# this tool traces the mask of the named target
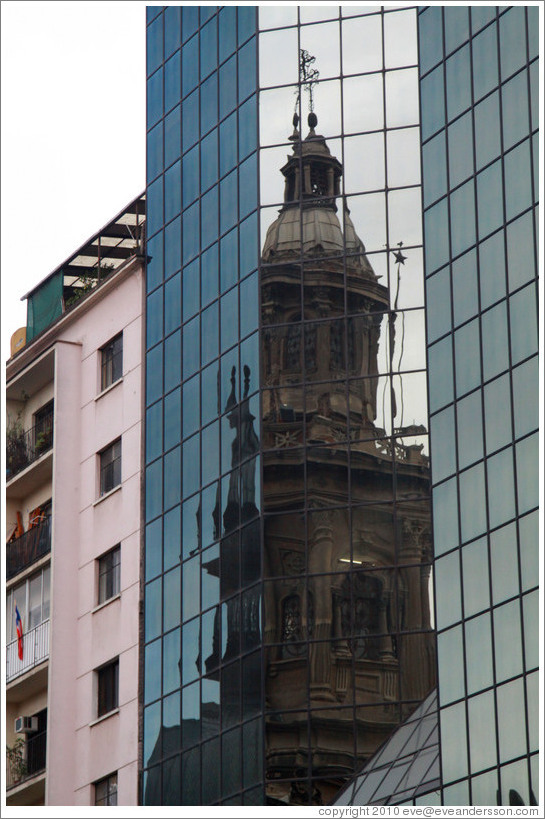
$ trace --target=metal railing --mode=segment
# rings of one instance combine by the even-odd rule
[[[49,414],[40,420],[39,424],[26,431],[19,431],[14,427],[6,429],[6,479],[9,480],[53,447],[53,409]]]
[[[44,621],[34,628],[23,634],[23,660],[19,659],[18,652],[18,640],[16,639],[6,645],[6,681],[7,683],[34,667],[48,658],[49,654],[49,641],[50,619]]]
[[[17,749],[17,753],[12,755],[12,759],[6,758],[6,789],[12,788],[21,784],[25,781],[43,772],[46,767],[46,756],[47,730],[29,736]]]
[[[15,540],[6,544],[6,579],[9,580],[45,555],[51,551],[51,516],[44,516],[40,522],[25,532]]]

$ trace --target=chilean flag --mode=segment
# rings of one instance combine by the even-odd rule
[[[18,647],[18,656],[20,660],[23,660],[23,626],[19,611],[15,601],[15,618],[17,635]]]

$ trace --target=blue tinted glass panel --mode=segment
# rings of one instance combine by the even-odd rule
[[[453,408],[451,407],[434,416],[430,420],[430,434],[433,462],[433,473],[434,481],[440,481],[454,472],[456,467],[455,457],[454,426],[454,415]]]
[[[513,453],[511,447],[488,459],[487,463],[488,483],[489,519],[491,528],[501,525],[514,517],[515,509],[513,465]]]
[[[239,101],[243,101],[247,97],[256,89],[256,39],[255,37],[238,51],[239,70],[238,79],[238,87]]]
[[[157,69],[163,60],[163,15],[160,15],[150,24],[147,30],[147,74],[149,75]]]
[[[183,260],[184,266],[199,252],[199,220],[200,210],[198,201],[184,212],[183,223]]]
[[[198,316],[184,326],[183,363],[183,378],[186,379],[197,371],[199,366],[200,348],[200,319]]]
[[[147,300],[147,318],[146,325],[147,347],[151,347],[160,340],[162,336],[163,326],[163,291],[161,289],[154,292]]]
[[[486,613],[474,619],[468,620],[465,627],[466,637],[467,690],[469,695],[489,686],[493,683],[490,619],[490,615]]]
[[[163,695],[169,693],[180,686],[180,628],[168,634],[163,639],[163,686],[162,691]]]
[[[180,568],[177,567],[164,575],[163,618],[163,627],[165,631],[169,630],[180,623],[181,617],[181,599],[180,576]]]
[[[446,161],[445,132],[443,131],[431,140],[422,146],[423,166],[424,205],[428,205],[446,193]]]
[[[218,244],[216,243],[201,255],[201,306],[205,306],[218,296],[219,276]]]
[[[181,152],[181,107],[177,106],[165,119],[165,167],[167,167],[179,157]]]
[[[239,160],[242,160],[257,147],[257,98],[255,94],[238,109],[239,127]]]
[[[484,237],[499,228],[503,222],[503,194],[501,161],[499,160],[477,175],[478,215],[479,236]]]
[[[449,147],[449,176],[450,186],[453,187],[457,185],[473,173],[473,146],[472,123],[471,113],[468,113],[453,123],[448,129]]]
[[[164,13],[165,19],[165,56],[168,58],[181,44],[181,8],[177,6],[167,6]]]
[[[200,407],[199,403],[200,397],[200,380],[198,374],[184,383],[183,390],[183,437],[185,438],[191,435],[199,428],[200,422]]]
[[[236,50],[236,9],[233,7],[225,7],[220,11],[219,18],[219,45],[220,63]]]
[[[184,209],[199,196],[199,147],[198,145],[185,154],[183,161],[183,173],[182,177],[183,193],[183,205]]]
[[[219,328],[218,303],[216,302],[202,312],[201,321],[201,361],[202,365],[207,364],[210,360],[218,355],[218,332]]]
[[[199,23],[199,10],[198,6],[182,6],[182,42],[185,42],[197,30]]]
[[[437,560],[434,565],[435,580],[442,604],[437,610],[437,628],[442,629],[460,620],[461,616],[461,604],[460,581],[461,572],[459,550],[457,550]]]
[[[162,171],[163,163],[163,123],[161,122],[147,134],[147,176],[148,182],[152,180]]]
[[[471,105],[471,78],[469,46],[465,46],[449,58],[446,63],[447,101],[448,120],[452,119]]]
[[[533,226],[533,213],[528,213],[507,226],[507,255],[509,286],[509,290],[512,291],[528,281],[536,275],[536,271]]]
[[[511,440],[512,435],[511,424],[511,406],[509,376],[507,374],[487,384],[484,388],[486,444],[487,452],[490,453],[508,444]]]
[[[203,429],[201,437],[201,478],[203,486],[208,484],[219,475],[219,422],[217,421]]]
[[[187,321],[190,317],[196,313],[199,307],[199,262],[197,260],[183,269],[183,320]]]
[[[181,501],[181,477],[180,446],[165,455],[164,462],[164,508],[168,509]]]
[[[200,458],[199,435],[196,435],[184,442],[183,447],[183,489],[184,497],[191,495],[197,490],[200,484]]]
[[[244,307],[241,313],[241,320],[240,335],[243,337],[257,329],[258,323],[259,300],[258,287],[258,278],[256,273],[241,283],[240,288],[240,302]]]
[[[181,276],[178,272],[174,277],[169,280],[165,285],[165,334],[168,334],[181,325]]]
[[[163,178],[160,177],[147,187],[147,229],[150,236],[156,232],[163,225]]]
[[[199,535],[197,522],[198,521],[200,497],[198,495],[185,502],[182,507],[182,530],[183,534],[182,541],[182,558],[186,558],[199,547]]]
[[[517,538],[516,525],[513,523],[492,533],[490,537],[490,545],[492,560],[491,566],[492,570],[492,592],[494,606],[519,594]],[[511,459],[512,454],[510,449]]]
[[[201,400],[202,424],[203,426],[208,423],[216,417],[218,413],[218,403],[219,399],[218,394],[218,378],[219,370],[218,361],[201,371]]]
[[[180,52],[178,52],[166,62],[164,68],[164,78],[165,112],[174,107],[180,101],[181,93],[181,79]]]
[[[181,211],[181,162],[177,161],[165,174],[165,222],[169,221]]]
[[[146,462],[150,462],[156,458],[161,454],[162,450],[163,427],[162,426],[162,405],[160,401],[146,411]]]
[[[173,388],[179,384],[181,375],[180,371],[181,349],[181,333],[179,330],[165,340],[164,347],[165,347],[164,382],[164,386],[165,392],[169,392]]]
[[[160,459],[146,468],[146,520],[150,520],[158,516],[162,509],[162,462]]]
[[[515,365],[525,358],[534,354],[538,350],[537,327],[537,302],[535,286],[532,284],[516,293],[510,300],[510,327],[512,359]]]
[[[504,151],[529,134],[529,119],[527,74],[525,70],[516,76],[504,85],[502,89],[502,120],[504,143]]]
[[[539,443],[538,434],[533,435],[524,439],[516,444],[516,465],[518,509],[521,514],[537,507],[539,500]]]
[[[501,153],[499,106],[499,97],[498,92],[494,92],[477,105],[474,110],[476,162],[477,169],[482,168]]]
[[[161,693],[161,639],[145,647],[144,690],[144,698],[146,703],[157,699]]]
[[[224,178],[220,184],[220,221],[221,233],[223,233],[231,227],[237,222],[238,215],[237,188],[237,174],[234,172]]]
[[[499,18],[500,44],[500,57],[502,81],[512,74],[526,62],[526,39],[525,8],[521,6],[509,10]]]
[[[183,649],[182,672],[182,681],[184,685],[194,680],[199,674],[199,658],[200,652],[199,617],[193,621],[188,623],[183,626]]]
[[[420,70],[421,74],[425,73],[442,59],[443,53],[443,38],[442,15],[442,7],[430,6],[418,17]]]
[[[253,154],[250,158],[240,165],[239,170],[239,200],[240,218],[242,219],[257,207],[257,154]]]
[[[474,320],[455,332],[456,379],[457,393],[460,396],[479,385],[480,378],[479,335],[479,327],[478,320]]]
[[[478,100],[498,84],[497,30],[494,24],[484,30],[474,38],[472,42],[473,56],[473,78],[475,99]]]
[[[429,382],[430,404],[430,411],[433,411],[453,400],[453,375],[452,352],[452,340],[449,335],[448,337],[429,348],[428,353]]]
[[[468,617],[489,607],[489,566],[487,542],[486,537],[464,546],[462,550],[464,599],[464,615]]]
[[[447,267],[426,279],[426,303],[428,307],[426,314],[427,321],[428,341],[431,342],[451,329],[451,306],[450,283],[450,272],[448,267]]]
[[[460,474],[459,479],[461,528],[462,541],[470,540],[483,532],[486,528],[486,500],[483,465],[479,464]]]
[[[181,220],[179,216],[165,228],[165,278],[168,278],[180,269],[181,263],[181,249],[180,245],[181,233]]]
[[[181,390],[178,388],[164,398],[164,441],[165,451],[176,445],[180,441],[181,409]]]
[[[425,228],[425,248],[426,274],[429,275],[436,269],[441,267],[447,262],[449,257],[448,230],[448,221],[447,200],[444,199],[425,212],[424,224]]]
[[[236,287],[223,295],[221,299],[221,349],[225,350],[234,345],[238,338],[238,320],[239,316],[238,299],[238,290]]]
[[[147,241],[146,252],[147,250],[147,266],[146,270],[147,286],[147,291],[149,292],[159,285],[163,279],[163,235],[161,233]]]
[[[534,358],[513,369],[513,386],[515,433],[517,438],[537,428],[539,411],[538,402],[535,398],[537,390],[536,386],[539,382],[538,367],[538,359]]]
[[[497,375],[509,366],[509,357],[507,333],[507,321],[506,304],[503,302],[482,315],[483,366],[483,378],[487,380]]]
[[[217,74],[213,74],[201,85],[201,132],[204,134],[217,124],[218,100],[218,83]]]
[[[147,127],[149,128],[155,124],[161,117],[163,112],[163,71],[160,69],[148,79],[147,86]]]
[[[530,140],[526,141],[508,153],[504,158],[506,201],[506,214],[508,221],[527,208],[532,205],[531,183]]]
[[[194,37],[191,41],[187,42],[184,47],[182,53],[182,92],[184,97],[192,91],[197,86],[199,78],[198,69],[199,64],[198,43],[198,37]]]
[[[181,558],[180,551],[180,507],[178,506],[164,515],[164,569],[165,571],[179,562]]]
[[[201,237],[201,246],[206,247],[214,241],[218,234],[218,186],[216,186],[203,196],[201,214],[202,212]]]
[[[467,320],[473,316],[478,312],[478,279],[477,272],[476,251],[472,250],[455,261],[452,266],[452,275],[454,310],[454,318],[455,326]]]
[[[159,345],[149,352],[146,357],[146,400],[147,404],[154,403],[161,395],[163,391],[162,352],[162,345]]]
[[[237,161],[237,141],[236,118],[236,114],[231,114],[220,126],[220,175],[223,175],[233,168]]]
[[[443,126],[445,121],[444,100],[443,71],[443,66],[441,65],[435,69],[426,77],[421,81],[422,117],[421,127],[422,131],[422,138],[425,139]]]
[[[240,224],[239,232],[240,244],[240,277],[243,277],[257,267],[258,256],[257,225],[257,214],[255,213]]]
[[[251,6],[238,6],[238,44],[240,45],[256,32],[256,8]]]
[[[220,67],[219,76],[219,115],[221,119],[235,109],[237,101],[237,76],[236,72],[237,68],[236,57],[235,55]]]
[[[442,706],[464,696],[463,655],[462,628],[459,626],[437,635],[437,643],[440,701]],[[441,586],[437,586],[438,591]]]
[[[208,76],[217,66],[217,18],[213,18],[201,29],[200,38],[201,80]]]
[[[452,254],[456,256],[475,243],[475,214],[474,191],[473,181],[471,180],[452,193],[450,198],[451,216],[451,232]]]
[[[196,143],[199,137],[199,90],[197,89],[183,101],[182,106],[183,129],[182,136],[182,144],[184,152],[188,150],[192,145]]]
[[[184,621],[191,619],[194,615],[198,614],[200,607],[200,576],[200,555],[197,556],[186,562],[183,567],[183,617]]]
[[[479,249],[480,281],[481,307],[484,309],[505,296],[505,266],[504,233],[501,231],[480,244]]]
[[[496,10],[494,6],[477,5],[470,8],[472,30],[472,34],[478,31],[491,20],[496,16]]]
[[[469,33],[469,11],[467,7],[463,6],[446,6],[444,10],[445,20],[445,53],[449,53],[468,39]]]
[[[201,190],[205,190],[215,183],[218,178],[218,130],[214,129],[201,143]]]
[[[479,390],[458,402],[457,407],[457,420],[458,462],[459,468],[462,469],[481,458],[483,453],[481,395]]]
[[[436,555],[444,553],[458,544],[457,488],[455,478],[433,488],[434,536],[434,549]]]

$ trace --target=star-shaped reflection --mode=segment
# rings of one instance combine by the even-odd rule
[[[399,264],[404,264],[405,261],[407,257],[403,254],[401,250],[397,251],[393,251],[395,259],[395,262]]]

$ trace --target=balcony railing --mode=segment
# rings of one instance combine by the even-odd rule
[[[49,627],[50,623],[49,619],[43,622],[23,635],[23,660],[19,659],[18,652],[18,640],[16,639],[9,643],[6,648],[7,657],[6,680],[7,683],[39,664],[48,658],[49,654]]]
[[[9,480],[53,447],[53,409],[49,414],[41,419],[39,424],[26,431],[20,431],[15,427],[8,428],[6,432],[6,479]]]
[[[19,745],[16,754],[12,753],[12,759],[6,758],[6,788],[8,789],[16,786],[44,771],[46,767],[46,754],[47,730],[29,736],[25,741]]]
[[[22,534],[19,538],[13,540],[7,544],[6,579],[9,580],[45,555],[51,551],[51,516],[45,516],[40,523]]]

